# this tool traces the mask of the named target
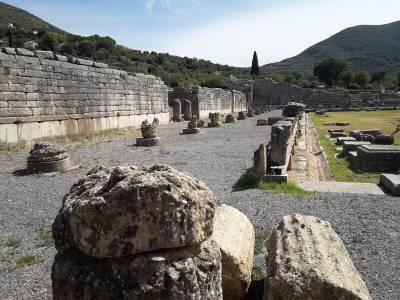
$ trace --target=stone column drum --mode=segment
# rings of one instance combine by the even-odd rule
[[[181,122],[182,120],[181,102],[179,99],[176,99],[171,102],[171,105],[173,109],[173,121],[177,122]]]
[[[83,300],[96,299],[127,299],[131,300],[164,299],[191,299],[222,300],[222,259],[220,249],[217,243],[211,239],[215,209],[214,195],[207,185],[186,173],[180,172],[168,166],[160,165],[148,167],[118,167],[114,168],[96,167],[77,183],[63,199],[63,204],[52,226],[54,240],[57,251],[52,270],[52,286],[54,300],[79,299]]]
[[[151,125],[147,120],[143,121],[141,126],[142,138],[137,138],[136,141],[136,146],[145,147],[157,146],[161,144],[161,138],[156,136],[156,135],[158,120],[155,119]]]
[[[208,127],[210,128],[221,127],[220,117],[220,113],[209,113],[210,123],[208,123]]]
[[[182,105],[184,118],[185,121],[190,121],[192,117],[192,102],[186,99],[182,101]]]
[[[193,116],[188,124],[188,128],[183,130],[182,134],[196,134],[200,133],[200,128],[198,128],[198,118],[197,116]]]
[[[70,159],[64,148],[57,145],[53,145],[45,142],[34,143],[34,148],[30,151],[27,162],[27,172],[30,174],[44,173],[55,172],[65,170],[71,167]]]

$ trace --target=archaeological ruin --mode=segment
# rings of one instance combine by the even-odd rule
[[[8,208],[18,207],[19,214],[3,220],[8,230],[21,227],[36,239],[23,250],[34,257],[45,252],[47,282],[38,284],[48,285],[45,299],[146,299],[253,300],[297,299],[330,300],[341,299],[370,300],[377,295],[392,295],[383,282],[376,283],[377,276],[394,279],[396,252],[391,247],[396,236],[396,208],[391,209],[400,193],[400,150],[395,134],[379,129],[362,129],[349,119],[325,122],[330,112],[360,110],[365,108],[394,109],[400,107],[400,96],[390,93],[358,92],[329,92],[317,89],[306,89],[268,79],[232,80],[227,89],[200,87],[186,88],[178,87],[170,88],[158,77],[115,70],[94,61],[57,55],[50,51],[2,48],[0,55],[0,144],[5,150],[0,152],[0,164],[6,171],[0,171],[0,197]],[[367,173],[371,182],[340,182],[332,172],[332,162],[327,158],[330,153],[354,176]],[[91,141],[80,137],[107,130],[132,128]],[[5,235],[6,255],[17,255],[18,243]],[[19,269],[33,277],[45,268],[38,270]],[[324,127],[321,135],[312,116],[316,116]],[[383,238],[389,251],[380,251]],[[12,272],[21,268],[15,258]],[[65,141],[55,137],[76,138]],[[33,291],[39,300],[41,291]],[[14,224],[12,218],[23,218]],[[7,269],[2,259],[0,268]]]

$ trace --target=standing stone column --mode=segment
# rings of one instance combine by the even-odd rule
[[[222,273],[221,254],[218,244],[211,239],[215,209],[214,195],[207,185],[186,173],[180,172],[168,166],[162,165],[149,167],[118,167],[114,168],[96,167],[77,183],[63,199],[63,204],[52,227],[57,252],[52,269],[52,280],[53,296],[54,300],[75,299],[87,300],[92,299],[191,299],[222,300]]]
[[[181,122],[182,120],[181,103],[182,102],[178,99],[176,99],[171,102],[171,105],[173,109],[173,121],[177,122]]]
[[[183,110],[184,120],[186,121],[190,121],[192,117],[192,104],[190,100],[186,99],[182,101]]]
[[[267,171],[267,155],[266,146],[265,144],[261,144],[258,150],[254,152],[254,169],[257,176],[261,177],[265,175]]]

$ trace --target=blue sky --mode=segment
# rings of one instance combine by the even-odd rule
[[[111,36],[120,44],[136,49],[170,53],[185,56],[202,58],[221,63],[238,66],[246,66],[250,64],[253,50],[258,50],[260,64],[278,61],[296,55],[308,47],[347,27],[363,24],[382,24],[400,20],[400,6],[398,0],[278,0],[126,0],[2,0],[5,2],[24,9],[69,32],[82,35],[98,34]]]

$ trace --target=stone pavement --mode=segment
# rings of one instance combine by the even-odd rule
[[[384,193],[376,184],[368,183],[339,182],[331,182],[309,181],[299,183],[299,186],[306,191],[328,193],[342,193],[355,194],[376,195],[384,195]]]

